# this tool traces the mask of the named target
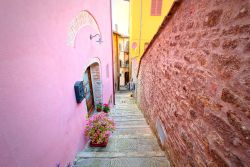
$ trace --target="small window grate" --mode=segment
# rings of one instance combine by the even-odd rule
[[[156,122],[156,127],[158,135],[158,136],[160,139],[162,145],[164,145],[164,143],[165,143],[167,138],[167,134],[163,124],[161,120],[158,118]]]

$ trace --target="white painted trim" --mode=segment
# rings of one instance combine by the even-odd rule
[[[75,40],[78,33],[81,29],[87,26],[89,26],[96,30],[96,31],[101,37],[101,32],[98,24],[96,20],[92,14],[88,11],[86,10],[82,10],[78,15],[73,18],[70,24],[68,29],[68,33],[67,44],[72,47],[75,47]]]

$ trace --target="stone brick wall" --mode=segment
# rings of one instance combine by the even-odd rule
[[[100,68],[98,63],[96,63],[90,66],[90,67],[92,83],[93,89],[94,101],[95,105],[101,103],[102,103],[102,86],[100,69],[98,68]]]
[[[140,69],[138,79],[138,99],[139,105],[153,130],[156,132],[155,124],[157,119],[161,119],[167,134],[166,140],[162,145],[169,157],[173,166],[183,167],[194,166],[209,166],[214,167],[233,166],[237,167],[248,166],[250,163],[250,0],[183,0],[179,7],[172,18],[167,23],[141,60]]]
[[[133,83],[135,88],[137,87],[137,74],[138,70],[139,62],[136,58],[137,57],[135,57],[131,59],[131,80],[129,80],[133,82],[131,83]],[[133,90],[133,97],[135,97],[136,99],[137,93],[137,88],[134,92]]]

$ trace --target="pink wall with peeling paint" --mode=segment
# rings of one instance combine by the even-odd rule
[[[0,28],[1,32],[0,39],[0,80],[0,166],[17,167],[55,167],[57,163],[64,167],[68,162],[72,162],[77,152],[82,149],[87,140],[83,137],[84,123],[86,116],[86,104],[84,100],[79,106],[76,102],[73,88],[75,81],[82,80],[84,66],[94,58],[99,58],[101,62],[102,79],[103,89],[103,101],[107,102],[113,92],[111,31],[110,6],[110,0],[82,0],[76,1],[60,0],[32,1],[25,0],[21,1],[15,0],[10,1],[5,0],[0,2]],[[81,29],[78,34],[75,41],[75,49],[67,45],[68,28],[72,20],[81,10],[87,10],[94,16],[99,25],[104,42],[100,45],[94,41],[89,40],[89,35],[97,32],[89,26]],[[106,77],[106,67],[109,63],[109,78]]]

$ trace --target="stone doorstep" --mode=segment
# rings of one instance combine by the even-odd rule
[[[79,152],[77,156],[77,159],[82,158],[117,158],[122,157],[122,158],[126,157],[137,158],[144,158],[149,157],[147,158],[156,157],[165,157],[165,153],[162,151],[145,151],[143,152]]]

